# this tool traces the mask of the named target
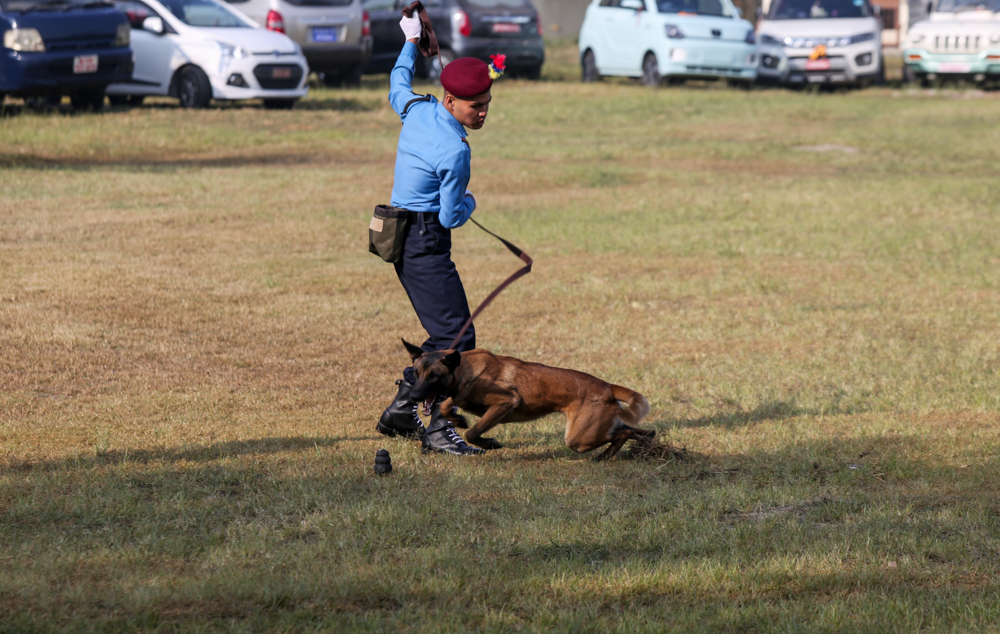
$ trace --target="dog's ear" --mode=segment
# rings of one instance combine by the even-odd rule
[[[423,355],[423,350],[415,345],[411,344],[404,339],[402,341],[406,349],[414,361]]]
[[[461,362],[461,353],[457,351],[453,351],[453,352],[443,358],[442,362],[450,371],[454,372],[459,366]]]

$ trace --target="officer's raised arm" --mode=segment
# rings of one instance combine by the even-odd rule
[[[417,51],[417,42],[421,32],[421,25],[418,13],[414,12],[412,17],[408,18],[403,16],[399,24],[407,40],[390,74],[390,86],[389,101],[394,111],[402,117],[405,106],[414,96],[412,87]]]

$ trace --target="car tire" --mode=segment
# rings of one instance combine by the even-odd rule
[[[263,99],[263,105],[265,109],[274,110],[289,110],[293,109],[298,99]]]
[[[187,66],[181,70],[178,80],[177,91],[181,107],[186,109],[195,108],[206,108],[210,103],[212,96],[212,90],[210,82],[206,74],[196,66]]]
[[[584,53],[581,62],[581,80],[585,83],[592,83],[600,80],[601,78],[596,64],[596,60],[593,51],[589,49]]]
[[[538,81],[541,77],[541,65],[537,65],[524,68],[517,72],[517,78],[522,78],[533,81]]]
[[[86,89],[75,92],[70,95],[71,104],[74,110],[83,111],[99,111],[103,108],[105,97],[105,87]]]
[[[427,78],[435,83],[440,83],[440,78],[441,72],[446,65],[455,59],[454,53],[449,49],[441,48],[438,55],[431,59],[428,67]]]
[[[129,95],[129,105],[132,107],[139,107],[143,104],[145,96],[143,95]]]
[[[655,87],[659,86],[663,81],[658,69],[658,63],[655,54],[651,53],[647,53],[643,60],[642,67],[642,76],[641,80],[644,85]]]
[[[902,72],[902,80],[904,84],[911,84],[917,83],[917,77],[912,68],[904,64]]]
[[[874,86],[883,86],[886,84],[885,69],[884,62],[884,58],[880,56],[879,59],[879,69],[874,81]]]
[[[113,94],[115,95],[107,95],[108,99],[111,105],[117,107],[121,107],[129,105],[130,97],[129,95]]]

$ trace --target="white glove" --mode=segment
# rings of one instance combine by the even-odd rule
[[[473,194],[467,188],[465,195],[465,197],[473,199],[472,200],[472,206],[473,210],[475,210],[477,205],[476,200]]]
[[[414,11],[413,17],[409,18],[403,16],[399,23],[404,35],[405,39],[418,39],[421,35],[422,29],[420,20],[418,16],[418,12]]]

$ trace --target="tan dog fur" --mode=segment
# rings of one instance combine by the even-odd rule
[[[613,457],[630,438],[648,444],[656,431],[634,428],[649,413],[649,403],[642,394],[575,370],[558,368],[497,355],[481,348],[461,353],[452,350],[426,352],[404,341],[413,361],[413,368],[417,378],[410,396],[417,401],[440,395],[448,396],[440,405],[440,413],[459,427],[467,427],[466,419],[454,412],[454,405],[481,418],[464,436],[468,443],[487,449],[501,448],[501,443],[482,435],[499,424],[531,421],[554,412],[562,412],[566,417],[565,444],[574,451],[587,452],[610,443],[610,447],[596,458],[601,460]]]

